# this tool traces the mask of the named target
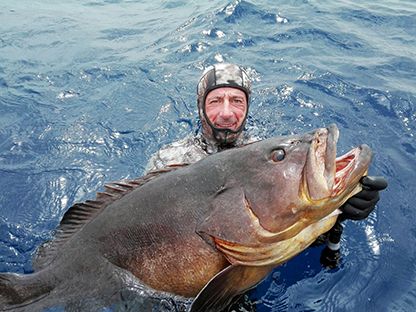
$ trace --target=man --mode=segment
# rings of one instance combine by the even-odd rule
[[[147,166],[146,171],[156,170],[173,164],[192,163],[202,159],[210,154],[226,149],[240,146],[257,140],[243,132],[248,114],[251,85],[248,75],[242,68],[236,65],[220,63],[209,67],[203,72],[197,87],[197,100],[198,110],[203,132],[196,136],[190,136],[166,146],[152,156]],[[365,219],[373,210],[379,199],[379,192],[387,187],[387,181],[382,177],[366,176],[361,181],[363,190],[348,200],[341,208],[343,212],[340,217],[341,221],[346,219],[357,220]]]
[[[146,168],[146,171],[156,170],[173,164],[184,163],[192,163],[202,159],[208,155],[228,148],[237,147],[256,140],[250,137],[243,131],[248,114],[251,85],[249,78],[246,72],[238,66],[231,64],[217,64],[206,69],[203,74],[198,84],[197,93],[198,112],[202,126],[202,132],[196,136],[189,136],[179,141],[173,143],[164,147],[152,156]]]
[[[221,63],[209,67],[203,72],[197,87],[197,98],[198,112],[202,127],[202,133],[195,136],[190,136],[166,146],[152,156],[145,171],[157,170],[173,164],[193,163],[209,155],[225,149],[241,146],[257,140],[243,132],[248,114],[251,85],[248,75],[241,67],[233,64],[225,64]],[[368,177],[362,179],[363,190],[347,201],[341,208],[342,212],[340,221],[348,219],[355,220],[365,219],[371,213],[379,199],[379,191],[387,187],[387,183],[383,177]],[[337,260],[340,236],[343,228],[338,221],[333,229],[321,238],[319,244],[327,239],[329,243],[322,253],[321,262],[326,266],[335,266]],[[244,311],[255,311],[254,305],[250,301],[246,295],[236,304],[244,307]]]

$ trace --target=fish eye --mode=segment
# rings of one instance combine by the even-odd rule
[[[284,150],[285,149],[279,148],[277,149],[272,151],[271,154],[271,160],[275,162],[279,162],[283,160],[284,160],[286,154]]]

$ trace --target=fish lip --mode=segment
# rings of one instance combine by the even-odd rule
[[[310,148],[308,154],[304,172],[305,178],[305,193],[309,201],[314,201],[329,197],[333,188],[335,177],[336,146],[339,135],[339,130],[335,124],[331,124],[326,128],[317,129],[312,135]]]
[[[340,156],[335,159],[335,171],[334,184],[332,190],[331,197],[338,197],[342,195],[342,193],[350,193],[354,191],[355,187],[358,183],[362,176],[366,175],[370,163],[372,158],[372,152],[368,145],[364,144],[359,146],[352,149],[348,152]],[[350,185],[354,187],[347,187]]]
[[[372,151],[367,145],[363,144],[350,150],[346,153],[340,156],[336,156],[337,152],[336,147],[339,136],[339,130],[335,124],[331,124],[328,128],[328,133],[326,151],[325,168],[325,172],[324,174],[327,181],[328,189],[330,192],[330,197],[339,197],[343,193],[353,192],[350,188],[354,189],[363,175],[367,172],[372,156]]]
[[[326,145],[325,161],[325,165],[324,176],[327,182],[328,190],[332,190],[334,186],[335,182],[336,168],[336,162],[337,144],[339,137],[339,130],[335,124],[332,124],[327,127],[328,133]]]
[[[337,152],[337,144],[339,136],[339,130],[335,124],[331,124],[326,128],[320,128],[313,133],[313,137],[305,171],[307,184],[306,191],[307,198],[312,202],[336,197],[346,197],[340,194],[354,191],[350,188],[355,188],[362,176],[366,174],[370,162],[372,157],[371,149],[365,144],[361,145],[338,157],[336,156]]]

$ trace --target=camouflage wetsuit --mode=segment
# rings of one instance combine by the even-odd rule
[[[232,146],[222,147],[214,142],[211,142],[205,139],[201,134],[188,136],[183,139],[167,145],[163,147],[151,157],[145,169],[146,173],[150,171],[164,168],[170,165],[179,164],[190,164],[199,161],[207,156],[228,148],[244,146],[243,145],[257,141],[259,138],[250,136],[244,132],[234,143]]]

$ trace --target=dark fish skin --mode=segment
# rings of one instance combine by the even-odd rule
[[[304,169],[315,150],[316,140],[327,140],[327,150],[334,149],[333,126],[329,130],[319,129],[308,134],[273,138],[215,154],[190,166],[181,166],[132,181],[110,184],[96,200],[74,205],[63,218],[55,240],[41,247],[34,261],[35,273],[27,275],[0,273],[0,310],[27,311],[40,311],[45,307],[59,306],[76,311],[93,311],[96,307],[109,306],[132,297],[141,311],[154,311],[157,306],[162,311],[180,311],[187,306],[187,298],[198,296],[191,311],[218,311],[229,303],[233,297],[256,284],[274,267],[302,250],[331,225],[329,221],[323,226],[308,227],[324,218],[341,205],[356,188],[359,180],[369,167],[371,152],[368,147],[362,146],[351,175],[346,178],[345,192],[335,198],[309,201],[304,193],[306,180],[309,184],[312,178],[306,178]],[[276,258],[280,248],[293,237],[302,234],[304,229],[312,233],[310,238],[283,258]],[[284,149],[285,158],[281,161],[273,158],[273,152]],[[169,310],[169,301],[178,303]],[[166,303],[167,309],[160,308],[161,301]],[[325,193],[315,187],[314,194]]]

